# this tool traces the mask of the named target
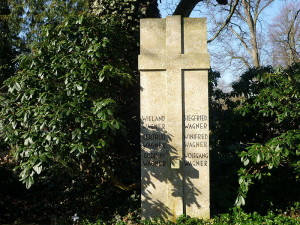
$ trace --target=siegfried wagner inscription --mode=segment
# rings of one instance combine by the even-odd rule
[[[205,18],[182,18],[178,16],[172,16],[165,19],[141,19],[141,39],[139,60],[141,100],[141,113],[140,118],[141,126],[141,200],[142,218],[147,219],[159,217],[173,221],[182,214],[206,219],[210,217],[209,194],[209,124],[208,101],[208,79],[209,59],[207,51],[206,22]]]

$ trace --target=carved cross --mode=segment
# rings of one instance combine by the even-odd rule
[[[175,150],[171,155],[173,159],[172,168],[179,168],[179,160],[181,160],[183,156],[184,146],[183,139],[184,133],[184,96],[183,98],[184,90],[184,70],[202,70],[209,67],[209,59],[204,49],[199,49],[199,44],[189,40],[189,42],[185,41],[184,32],[184,25],[183,27],[181,16],[166,17],[166,22],[165,45],[160,48],[159,52],[155,52],[141,49],[141,53],[139,56],[139,71],[157,71],[162,70],[167,72],[167,86],[168,110],[166,118],[169,121],[167,131],[170,133],[171,139],[169,143]],[[187,51],[185,44],[189,45]],[[195,47],[193,50],[193,44]],[[180,113],[174,113],[176,112],[182,112]]]

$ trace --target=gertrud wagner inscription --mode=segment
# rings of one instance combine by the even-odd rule
[[[141,19],[141,40],[139,60],[139,67],[141,79],[141,184],[142,218],[149,219],[159,217],[173,221],[180,215],[185,214],[195,217],[210,218],[209,193],[209,125],[208,102],[208,79],[209,57],[207,52],[206,27],[206,20],[202,18],[182,18],[178,16],[172,16],[165,19]]]

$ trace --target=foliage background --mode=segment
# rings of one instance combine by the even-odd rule
[[[144,17],[160,17],[156,1],[100,1],[44,1],[0,1],[0,81],[1,85],[0,150],[1,155],[0,168],[0,223],[23,221],[48,222],[54,215],[66,221],[77,212],[82,217],[95,219],[96,215],[104,221],[126,221],[138,217],[140,204],[139,199],[140,162],[139,137],[139,79],[137,71],[138,39],[138,19]],[[245,211],[266,214],[268,210],[285,210],[299,200],[299,128],[299,78],[299,63],[286,68],[261,67],[248,69],[234,85],[232,93],[225,93],[217,87],[220,72],[209,70],[211,134],[211,181],[212,215],[227,212],[234,204],[244,206]],[[234,221],[239,217],[251,220],[252,215],[234,211],[231,215],[225,213],[223,220]],[[4,157],[9,149],[12,154]],[[188,218],[182,218],[182,224]],[[20,184],[19,179],[26,185]]]

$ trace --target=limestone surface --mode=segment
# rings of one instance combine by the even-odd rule
[[[180,215],[185,214],[195,217],[210,218],[209,189],[209,140],[208,83],[209,56],[207,52],[206,18],[182,18],[178,16],[172,16],[165,19],[141,19],[141,38],[139,62],[141,93],[141,145],[142,217],[148,219],[159,217],[173,221]]]

